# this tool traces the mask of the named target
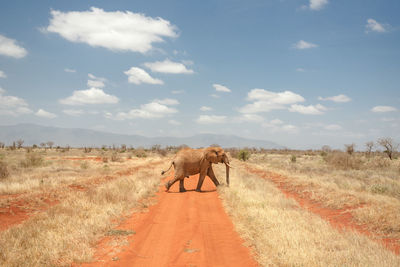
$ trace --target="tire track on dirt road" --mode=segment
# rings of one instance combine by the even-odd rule
[[[185,180],[185,186],[188,191],[184,193],[179,193],[179,182],[172,186],[169,192],[165,192],[164,187],[160,187],[157,204],[149,208],[148,212],[135,214],[118,227],[119,229],[132,230],[137,233],[129,237],[129,246],[122,248],[122,252],[110,256],[110,247],[107,247],[107,239],[102,240],[98,246],[96,255],[97,261],[83,266],[221,266],[258,266],[257,262],[251,257],[249,249],[243,245],[243,241],[235,231],[232,222],[224,210],[214,185],[209,178],[205,179],[202,193],[194,191],[198,180],[198,174]]]

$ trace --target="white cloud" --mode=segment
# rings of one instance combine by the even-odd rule
[[[279,129],[282,131],[290,133],[297,133],[299,130],[297,126],[289,124],[285,125],[284,125]]]
[[[255,100],[266,101],[270,102],[274,104],[291,104],[299,102],[304,102],[305,100],[303,97],[297,94],[290,91],[286,91],[277,93],[275,92],[269,91],[262,89],[252,89],[248,94],[247,100]]]
[[[324,129],[331,131],[337,131],[342,129],[343,128],[339,125],[335,124],[332,124],[324,126]]]
[[[310,0],[309,4],[309,8],[313,10],[319,10],[323,8],[324,6],[328,4],[328,0]]]
[[[175,126],[181,125],[181,123],[175,120],[169,120],[168,123],[172,125],[177,125]]]
[[[200,115],[196,121],[197,123],[202,124],[216,124],[225,123],[227,118],[226,116],[208,115]]]
[[[305,72],[307,71],[303,68],[297,68],[296,71],[299,72]]]
[[[7,78],[7,76],[4,72],[0,70],[0,78]]]
[[[94,87],[97,88],[101,88],[105,87],[105,81],[106,83],[107,79],[102,77],[97,77],[94,75],[89,73],[88,76],[90,78],[87,83],[87,86],[90,88]]]
[[[156,118],[160,118],[179,112],[174,108],[168,107],[168,105],[175,105],[175,104],[166,103],[168,104],[162,104],[157,100],[153,100],[155,101],[142,105],[141,105],[139,109],[132,109],[128,112],[119,112],[115,117],[115,119],[120,120],[131,119],[140,118],[151,119]]]
[[[282,109],[286,109],[288,105],[300,102],[304,102],[306,100],[302,96],[297,94],[290,91],[278,92],[278,93],[261,89],[253,89],[248,93],[247,100],[255,102],[246,105],[238,110],[242,113],[251,113],[268,112],[272,110]]]
[[[64,113],[71,116],[79,116],[85,113],[84,112],[83,110],[79,110],[69,109],[67,110],[63,110],[63,114]]]
[[[184,65],[189,66],[194,65],[194,62],[191,60],[183,60],[181,61]]]
[[[26,56],[27,55],[27,51],[22,47],[16,44],[16,40],[8,38],[2,35],[0,35],[0,55],[3,55],[16,58],[22,58]]]
[[[14,111],[18,114],[29,114],[33,113],[33,111],[27,107],[19,107]]]
[[[291,107],[289,109],[290,112],[295,112],[308,115],[320,115],[325,113],[323,112],[327,110],[327,108],[322,105],[318,104],[314,106],[315,105],[311,105],[307,106],[295,104],[296,105],[291,105]]]
[[[207,106],[203,106],[199,109],[202,111],[211,111],[214,109],[212,108]]]
[[[352,99],[347,96],[342,94],[339,95],[330,97],[322,98],[324,97],[318,97],[319,100],[326,101],[340,102],[342,103],[346,102],[350,102],[351,100]]]
[[[88,87],[93,88],[91,87],[97,88],[101,88],[105,87],[105,85],[103,81],[97,80],[88,80],[87,85]]]
[[[0,87],[0,108],[5,110],[7,109],[15,111],[16,109],[21,108],[26,108],[28,105],[24,99],[15,96],[11,96],[3,95],[7,92],[5,90]]]
[[[231,92],[231,90],[225,86],[218,84],[213,84],[213,87],[217,90],[215,91],[222,92]]]
[[[271,120],[270,123],[274,125],[279,125],[283,124],[283,121],[279,119],[273,119],[275,120]]]
[[[64,71],[70,73],[76,73],[76,70],[74,69],[65,68]]]
[[[129,11],[121,11],[107,12],[100,8],[91,7],[89,11],[77,11],[65,12],[54,10],[51,11],[51,17],[49,25],[44,31],[57,33],[67,40],[72,42],[85,43],[94,47],[103,47],[115,51],[130,51],[144,53],[150,51],[153,47],[153,43],[164,42],[164,37],[169,37],[173,38],[178,37],[177,28],[168,21],[159,17],[155,18],[149,17],[139,13],[133,13]]]
[[[317,45],[309,42],[303,41],[305,40],[302,40],[298,41],[295,45],[294,43],[293,48],[301,50],[306,49],[315,48],[319,46]]]
[[[376,106],[372,108],[371,111],[376,113],[380,113],[389,112],[397,111],[397,108],[390,106]]]
[[[185,65],[181,63],[177,62],[169,61],[171,60],[167,59],[163,61],[149,62],[143,64],[153,72],[165,73],[172,74],[191,74],[195,72],[191,69],[187,69]]]
[[[367,20],[366,29],[366,33],[372,32],[376,32],[381,33],[387,32],[387,29],[385,29],[389,26],[384,26],[383,24],[379,23],[375,20],[370,18],[370,19]]]
[[[256,114],[242,114],[241,116],[237,118],[237,121],[240,122],[261,122],[265,119],[261,116]]]
[[[391,117],[387,117],[380,119],[385,122],[392,122],[396,121],[396,119]]]
[[[214,98],[220,98],[220,96],[216,94],[211,94],[210,96]]]
[[[153,102],[158,103],[164,105],[178,105],[179,103],[179,101],[175,99],[167,98],[161,100],[157,99],[153,100]]]
[[[182,90],[174,90],[170,92],[173,94],[182,94],[186,91]]]
[[[299,131],[298,127],[290,124],[284,124],[284,122],[278,119],[275,119],[268,122],[267,121],[262,123],[261,126],[264,128],[268,129],[271,133],[281,132],[292,133],[290,134],[296,133]]]
[[[104,112],[104,117],[109,119],[113,119],[113,116],[111,112]]]
[[[77,90],[73,92],[72,96],[60,100],[58,101],[62,104],[69,105],[75,105],[96,104],[114,104],[119,102],[119,99],[115,96],[107,94],[101,89],[95,88],[89,88],[91,89],[83,90]]]
[[[57,115],[53,113],[48,112],[42,109],[39,109],[35,114],[36,116],[44,118],[52,119],[56,117],[57,117]]]
[[[131,67],[129,70],[124,72],[128,77],[128,81],[131,83],[133,83],[138,85],[143,83],[152,84],[158,84],[162,85],[163,83],[163,81],[152,77],[144,70],[140,68],[136,67]]]
[[[107,79],[100,77],[98,77],[90,73],[88,73],[88,76],[90,79],[103,81],[104,83],[106,80]]]

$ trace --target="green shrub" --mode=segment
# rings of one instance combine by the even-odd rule
[[[89,165],[87,161],[83,161],[85,162],[82,162],[80,166],[82,170],[83,169],[88,169],[89,167]]]
[[[238,159],[243,161],[247,161],[250,157],[250,152],[247,150],[241,150],[238,155]]]
[[[295,155],[291,155],[291,159],[290,159],[292,163],[296,163],[297,158],[296,157]]]
[[[135,152],[134,151],[136,157],[141,158],[146,158],[147,156],[147,155],[144,149],[136,149]]]

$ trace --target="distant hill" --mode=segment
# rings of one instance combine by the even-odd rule
[[[110,133],[85,129],[73,128],[63,128],[42,126],[33,124],[18,124],[10,126],[0,126],[0,142],[10,145],[14,141],[20,139],[24,140],[24,145],[30,146],[34,144],[38,145],[43,142],[53,141],[56,146],[64,146],[68,145],[72,147],[76,147],[93,146],[100,147],[104,145],[110,146],[114,145],[118,146],[124,144],[128,146],[148,148],[157,144],[163,146],[177,146],[185,144],[191,147],[206,147],[212,144],[217,144],[223,147],[251,147],[271,149],[278,149],[283,147],[275,143],[269,141],[248,139],[232,135],[200,134],[188,137],[146,137],[138,135],[127,135]]]

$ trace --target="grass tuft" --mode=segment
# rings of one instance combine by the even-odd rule
[[[37,153],[27,153],[25,157],[25,159],[20,162],[20,166],[24,168],[38,167],[42,165],[44,161],[43,157],[41,154]]]
[[[8,177],[9,176],[9,172],[8,168],[7,163],[1,160],[0,161],[0,179],[3,179]]]

